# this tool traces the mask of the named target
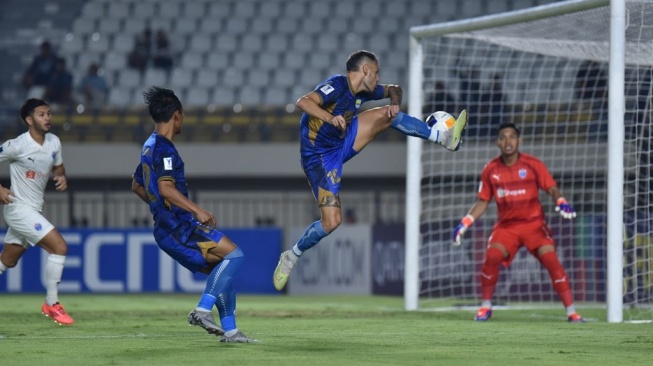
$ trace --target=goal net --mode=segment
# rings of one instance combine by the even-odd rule
[[[452,247],[452,231],[476,201],[480,173],[487,162],[500,153],[495,144],[496,129],[501,122],[512,122],[522,129],[521,151],[534,155],[547,165],[566,198],[578,211],[575,221],[564,220],[555,213],[550,197],[542,192],[540,198],[557,244],[557,253],[568,274],[577,307],[606,304],[608,293],[608,188],[611,180],[608,171],[609,147],[608,106],[612,96],[608,95],[610,48],[610,8],[608,0],[578,0],[558,3],[504,14],[411,29],[411,112],[425,115],[443,109],[455,115],[464,107],[469,112],[469,122],[462,150],[452,154],[433,144],[409,141],[409,160],[422,162],[408,171],[406,251],[406,306],[423,308],[444,306],[477,307],[480,303],[480,273],[488,237],[497,218],[494,201],[484,216],[468,230],[460,247]],[[653,265],[653,182],[651,162],[651,71],[653,64],[653,1],[626,1],[625,88],[624,141],[623,168],[623,232],[623,306],[625,320],[652,319]],[[522,247],[509,269],[502,267],[492,304],[512,306],[562,306],[542,265]],[[411,222],[412,209],[420,213]],[[419,187],[411,195],[411,185]]]

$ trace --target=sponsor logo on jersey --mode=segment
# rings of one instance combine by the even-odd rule
[[[42,229],[43,228],[41,223],[37,222],[38,223],[35,223],[34,227],[36,231],[41,231]]]
[[[497,188],[497,197],[502,198],[504,197],[515,196],[525,195],[527,190],[523,189],[513,190],[509,190],[501,188]]]
[[[55,160],[56,158],[57,152],[53,152],[52,155],[52,159]]]
[[[527,174],[527,170],[525,169],[519,169],[518,174],[521,179],[522,179],[526,178]]]
[[[167,170],[171,170],[173,169],[172,164],[172,158],[170,157],[167,157],[163,158],[164,165],[164,169]]]
[[[362,100],[361,99],[357,99],[355,103],[355,107],[358,108],[361,106],[362,102]]]
[[[35,179],[36,175],[36,172],[32,170],[28,170],[27,172],[26,170],[25,177],[28,179]]]
[[[327,95],[334,91],[335,89],[329,84],[327,84],[320,88],[320,91],[326,95]]]

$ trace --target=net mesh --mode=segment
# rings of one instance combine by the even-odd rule
[[[479,275],[487,240],[497,217],[494,206],[467,232],[462,247],[451,246],[451,231],[474,203],[481,169],[491,159],[499,154],[494,142],[497,126],[503,122],[514,122],[523,130],[521,150],[536,156],[548,166],[562,192],[580,215],[572,222],[558,218],[550,198],[542,192],[540,198],[558,246],[558,255],[569,276],[575,301],[603,303],[606,299],[606,234],[609,36],[610,10],[607,6],[494,28],[423,38],[424,116],[440,109],[456,114],[462,108],[468,109],[470,120],[463,148],[452,156],[439,147],[424,143],[422,153],[420,280],[420,307],[428,306],[428,300],[447,298],[459,305],[478,305],[480,293]],[[629,309],[626,319],[651,318],[653,282],[653,240],[650,149],[651,143],[651,67],[653,63],[653,27],[652,23],[653,1],[628,1],[626,43],[625,184],[624,307]],[[511,304],[560,304],[546,271],[534,257],[522,248],[509,268],[502,268],[493,302]]]

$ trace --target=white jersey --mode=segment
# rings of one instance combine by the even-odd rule
[[[0,162],[10,161],[10,172],[11,190],[14,196],[13,203],[28,206],[41,212],[43,206],[44,198],[44,191],[51,174],[52,168],[63,164],[60,139],[51,133],[46,133],[43,145],[36,142],[29,133],[25,132],[14,139],[6,141],[0,148]]]

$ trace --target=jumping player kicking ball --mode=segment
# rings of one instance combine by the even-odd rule
[[[6,141],[0,148],[0,162],[10,161],[10,189],[0,186],[0,202],[4,204],[4,217],[8,227],[4,246],[0,258],[0,274],[16,265],[18,261],[30,246],[38,245],[49,253],[45,268],[46,290],[46,299],[41,309],[43,314],[60,324],[71,325],[74,321],[59,302],[58,295],[58,287],[61,280],[67,251],[67,244],[59,232],[41,213],[44,202],[44,191],[51,175],[57,191],[66,191],[67,185],[59,137],[49,132],[51,128],[51,115],[49,106],[41,99],[27,99],[20,111],[21,117],[28,127],[28,131],[11,140]]]
[[[431,128],[423,121],[400,112],[400,107],[402,100],[402,90],[399,86],[379,84],[379,63],[376,55],[368,51],[361,50],[351,54],[346,62],[347,75],[333,75],[318,85],[316,89],[297,100],[297,105],[303,112],[300,123],[301,144],[300,148],[301,164],[321,211],[321,219],[312,223],[291,250],[283,252],[273,275],[273,282],[276,289],[281,290],[286,284],[293,268],[303,253],[332,232],[341,224],[342,216],[339,194],[343,164],[355,156],[381,132],[390,127],[410,136],[414,136],[440,144],[450,151],[456,151],[460,147],[462,134],[467,122],[466,110],[462,111],[453,125],[449,127],[442,123],[437,123]],[[358,110],[364,102],[379,99],[390,98],[390,105],[370,109],[357,114]]]
[[[492,317],[492,305],[491,301],[499,275],[500,265],[508,266],[518,251],[523,246],[542,263],[549,273],[554,289],[564,305],[569,322],[584,322],[583,318],[576,312],[568,278],[555,252],[555,244],[548,226],[539,197],[539,188],[548,193],[556,204],[556,210],[566,219],[571,219],[577,216],[572,206],[567,203],[544,163],[530,155],[519,152],[520,130],[513,123],[506,123],[499,126],[497,144],[501,154],[486,165],[481,174],[481,179],[477,202],[453,232],[454,245],[460,245],[464,232],[485,213],[492,198],[496,201],[498,218],[488,242],[485,260],[481,269],[482,303],[473,320],[486,321]]]

